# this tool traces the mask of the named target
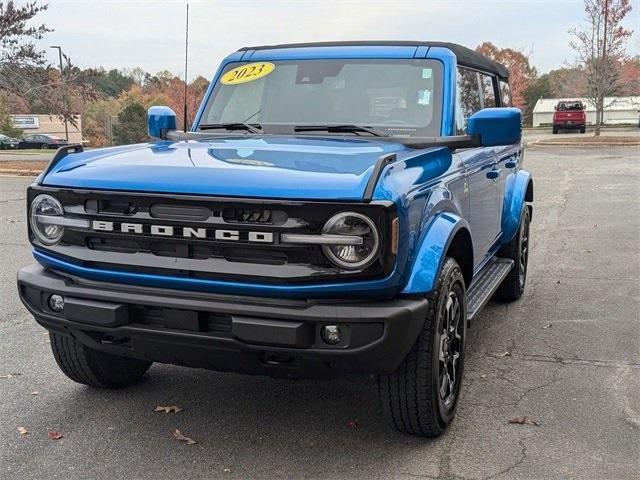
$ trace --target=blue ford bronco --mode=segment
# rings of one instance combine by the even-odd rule
[[[118,388],[137,382],[154,362],[261,375],[322,378],[354,374],[377,375],[382,408],[393,425],[402,432],[431,437],[442,433],[454,417],[463,375],[467,329],[492,295],[509,302],[522,296],[526,280],[533,187],[531,175],[522,168],[521,111],[511,108],[507,69],[460,45],[435,42],[344,42],[245,47],[224,59],[205,96],[190,132],[176,131],[176,114],[167,107],[151,107],[147,127],[154,142],[85,151],[74,145],[60,148],[47,168],[28,189],[29,236],[37,263],[18,271],[19,298],[36,320],[50,332],[52,351],[62,371],[74,381],[95,387]]]

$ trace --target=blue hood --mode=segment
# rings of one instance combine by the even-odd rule
[[[405,152],[405,157],[418,154],[399,144],[373,139],[283,136],[245,137],[234,135],[205,140],[141,144],[101,149],[67,155],[42,180],[43,185],[60,187],[193,194],[263,198],[361,200],[375,164],[382,154]]]

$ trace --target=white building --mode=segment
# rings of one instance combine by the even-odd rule
[[[640,96],[632,97],[606,97],[604,104],[605,106],[603,120],[603,124],[613,125],[632,124],[637,126],[639,121],[640,111]],[[536,127],[540,126],[551,125],[553,120],[554,108],[560,100],[580,100],[586,105],[587,123],[591,124],[595,123],[596,112],[594,106],[591,101],[585,98],[575,98],[542,98],[538,100],[533,110],[533,126]]]
[[[65,131],[64,122],[54,115],[40,114],[16,114],[11,116],[14,126],[23,130],[23,135],[38,134],[47,134],[57,136],[61,138],[65,138]],[[76,115],[75,120],[76,126],[73,126],[69,121],[67,126],[69,138],[67,139],[72,143],[80,143],[83,141],[82,134],[82,119],[80,115]]]

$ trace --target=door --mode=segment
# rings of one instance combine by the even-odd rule
[[[501,232],[500,222],[501,218],[501,199],[499,195],[502,171],[499,164],[499,153],[495,147],[479,147],[459,151],[460,160],[464,163],[467,186],[469,194],[469,220],[474,251],[474,267],[480,265],[493,253],[491,249],[495,244]],[[457,81],[456,114],[457,134],[466,134],[466,123],[469,116],[483,108],[486,100],[487,107],[495,106],[495,92],[492,106],[489,98],[485,99],[489,92],[485,95],[482,80],[478,72],[459,67]]]
[[[29,135],[24,137],[22,141],[20,143],[20,147],[23,148],[33,148],[34,135]]]

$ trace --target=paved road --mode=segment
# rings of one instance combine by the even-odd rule
[[[21,373],[16,378],[0,379],[0,477],[8,479],[45,478],[340,478],[555,478],[640,478],[640,302],[639,298],[640,204],[640,165],[633,149],[559,149],[528,148],[526,162],[537,180],[530,276],[527,292],[521,301],[511,305],[490,304],[471,329],[465,385],[457,418],[448,434],[430,441],[397,434],[383,423],[372,378],[323,382],[273,380],[155,365],[142,385],[119,391],[95,391],[70,382],[56,369],[44,331],[31,320],[16,297],[14,283],[15,270],[31,261],[25,236],[24,191],[28,179],[0,178],[0,243],[3,253],[0,286],[0,374]],[[175,427],[199,442],[191,447],[175,442],[170,434]],[[155,405],[175,405],[185,408],[180,414],[153,413]],[[541,426],[508,424],[509,419],[526,414]],[[65,437],[56,441],[47,439],[47,430],[61,430]],[[21,436],[15,430],[22,425],[31,432]],[[354,420],[358,428],[347,427]]]

